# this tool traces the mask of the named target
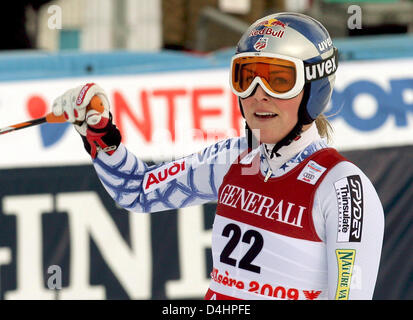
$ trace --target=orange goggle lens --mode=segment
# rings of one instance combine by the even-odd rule
[[[296,68],[294,62],[282,59],[265,57],[241,57],[234,60],[232,71],[232,84],[235,90],[241,93],[248,89],[253,81],[257,76],[261,78],[268,89],[275,93],[284,93],[289,91],[295,86],[296,80]]]

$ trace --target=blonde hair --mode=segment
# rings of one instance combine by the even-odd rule
[[[332,138],[333,128],[331,124],[328,120],[326,116],[324,114],[320,114],[316,119],[315,121],[318,132],[322,138],[326,138],[328,143],[332,142]]]

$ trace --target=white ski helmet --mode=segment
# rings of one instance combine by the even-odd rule
[[[240,98],[245,98],[252,94],[259,84],[267,94],[282,99],[289,99],[297,95],[304,89],[303,98],[298,113],[298,122],[294,129],[283,140],[278,143],[278,150],[281,146],[289,144],[301,131],[303,125],[311,123],[326,109],[332,94],[338,62],[338,50],[334,47],[328,32],[320,22],[304,14],[286,12],[270,15],[258,20],[248,28],[237,44],[236,51],[231,62],[230,83],[233,93]],[[271,75],[271,68],[281,68],[288,73],[288,78],[281,79],[273,79]],[[244,116],[241,101],[239,98],[240,110]],[[249,77],[244,76],[247,68]],[[262,65],[271,66],[263,69]]]

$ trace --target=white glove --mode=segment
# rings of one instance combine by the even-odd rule
[[[59,116],[64,115],[67,122],[73,123],[75,128],[81,135],[86,136],[87,125],[94,126],[98,125],[102,118],[108,119],[109,117],[110,103],[103,89],[95,83],[89,83],[88,84],[79,86],[71,89],[55,99],[52,106],[52,111],[55,116]],[[95,110],[91,109],[87,111],[87,107],[92,99],[96,94],[100,99],[105,110],[101,113]]]

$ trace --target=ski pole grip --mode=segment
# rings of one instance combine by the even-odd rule
[[[93,109],[99,112],[99,113],[103,113],[104,109],[103,103],[102,102],[100,98],[96,95],[94,96],[93,96],[90,102],[86,108],[86,110],[85,114],[92,109]],[[54,115],[53,113],[50,113],[46,115],[46,122],[51,123],[62,123],[66,122],[66,119],[63,114],[59,116]]]

